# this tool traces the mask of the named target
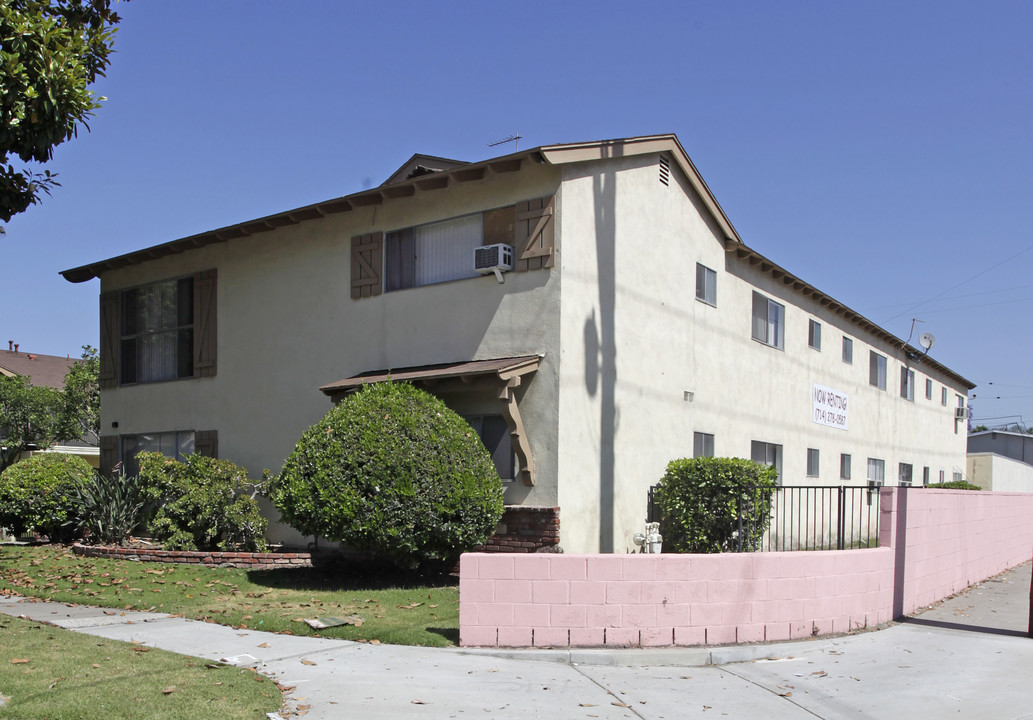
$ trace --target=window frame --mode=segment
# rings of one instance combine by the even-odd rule
[[[117,384],[121,386],[131,386],[183,380],[196,377],[194,357],[199,310],[196,306],[195,291],[198,276],[191,274],[164,279],[120,289],[117,293],[116,345],[118,356],[118,367]],[[157,330],[126,330],[129,323],[129,299],[131,295],[153,290],[163,285],[172,286],[176,301],[176,326]],[[151,379],[140,379],[140,353],[145,351],[140,347],[147,339],[173,335],[176,351],[176,369],[174,375],[158,377]],[[142,305],[138,303],[133,321],[138,324]],[[189,313],[181,308],[181,303],[186,298],[189,304]],[[188,313],[189,323],[182,322]],[[132,362],[126,361],[132,354]],[[185,344],[183,338],[190,338]]]
[[[867,460],[867,473],[866,478],[869,484],[885,485],[885,461],[882,459],[869,457]]]
[[[910,463],[899,462],[898,465],[898,486],[909,487],[913,486],[913,465]]]
[[[900,396],[904,399],[910,402],[914,402],[915,388],[915,374],[914,370],[905,366],[901,366],[900,391]]]
[[[844,335],[842,339],[842,361],[846,364],[853,365],[853,339]]]
[[[696,300],[716,308],[716,285],[717,275],[716,271],[698,262],[696,264]]]
[[[763,441],[751,440],[751,460],[764,465],[775,467],[777,475],[777,484],[782,486],[782,463],[783,447],[779,444]],[[759,451],[763,451],[764,459],[758,459]]]
[[[473,256],[468,252],[466,262],[458,265],[454,273],[443,279],[421,280],[420,247],[421,241],[436,245],[457,243],[457,237],[428,239],[419,237],[420,231],[452,225],[457,226],[465,222],[472,226],[476,218],[478,229],[476,238],[463,236],[460,240],[471,245],[466,250],[484,246],[484,232],[485,212],[475,212],[446,218],[441,220],[389,230],[383,233],[383,286],[386,293],[471,279],[482,276],[473,267]],[[397,266],[398,272],[392,272]],[[412,254],[408,259],[405,254]],[[427,272],[426,265],[422,271]]]
[[[806,477],[812,478],[816,478],[820,477],[820,450],[815,448],[807,448],[806,461]]]
[[[751,333],[752,339],[765,345],[784,351],[785,323],[785,306],[757,291],[753,291],[753,296],[751,316]],[[758,309],[763,305],[763,316],[758,314]],[[758,331],[762,323],[763,335]],[[776,317],[772,319],[772,310]],[[773,339],[772,334],[776,335]]]
[[[941,386],[941,405],[946,408],[948,404],[948,390],[945,386]]]
[[[926,390],[925,395],[927,400],[932,400],[933,388],[933,383],[931,379],[926,378],[925,382],[926,386]]]
[[[840,479],[845,480],[851,480],[851,470],[852,458],[851,454],[841,453],[840,458]]]
[[[704,457],[715,457],[714,452],[714,434],[701,432],[693,432],[693,458]]]
[[[821,338],[822,326],[820,322],[813,319],[809,319],[808,332],[808,347],[817,351],[821,352]]]
[[[869,385],[881,390],[885,391],[887,387],[887,376],[888,372],[887,357],[870,349],[869,376]]]
[[[146,450],[137,449],[130,458],[126,456],[126,444],[138,438],[152,437],[173,436],[173,444],[176,449],[176,456],[165,455],[182,463],[187,455],[196,453],[197,430],[172,430],[167,431],[120,434],[118,438],[118,461],[122,466],[127,476],[139,474],[139,467],[135,460],[136,455]],[[181,443],[180,436],[186,436],[189,435],[189,442],[191,449],[187,452],[181,452]],[[158,450],[151,450],[148,452],[162,452]],[[159,447],[162,442],[158,439]]]

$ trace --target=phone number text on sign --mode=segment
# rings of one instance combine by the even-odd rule
[[[819,384],[813,384],[812,393],[812,418],[814,423],[843,430],[848,430],[848,395]]]

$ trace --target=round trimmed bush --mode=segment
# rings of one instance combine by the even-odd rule
[[[0,474],[0,524],[19,536],[35,532],[46,535],[53,541],[72,537],[78,518],[78,496],[74,490],[81,479],[92,476],[94,471],[87,461],[79,457],[56,453],[40,453],[15,463]]]
[[[344,399],[303,435],[278,476],[272,481],[269,495],[287,523],[306,535],[318,535],[392,560],[403,567],[426,567],[455,561],[461,553],[484,543],[495,529],[503,509],[501,480],[485,447],[471,427],[439,399],[410,385],[386,382],[367,386]]]

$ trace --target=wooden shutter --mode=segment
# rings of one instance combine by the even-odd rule
[[[213,269],[194,274],[194,322],[193,345],[193,372],[195,377],[210,377],[216,375],[217,335],[217,271]]]
[[[109,291],[100,294],[100,337],[98,382],[101,388],[110,388],[117,387],[118,383],[119,353],[119,291]]]
[[[519,202],[516,207],[516,232],[515,237],[516,271],[522,271],[554,267],[554,245],[555,225],[554,216],[555,198],[553,196]]]
[[[213,458],[218,458],[218,432],[215,430],[207,431],[196,431],[194,435],[194,452],[200,455]]]
[[[382,286],[383,252],[383,232],[378,232],[352,237],[351,242],[351,298],[364,298],[381,294]]]
[[[110,476],[116,463],[118,462],[118,436],[112,435],[108,435],[99,437],[99,473],[104,477]]]

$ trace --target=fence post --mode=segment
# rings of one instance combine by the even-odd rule
[[[742,552],[743,519],[743,511],[742,507],[743,499],[741,491],[737,497],[738,532],[737,539],[737,552]]]
[[[838,508],[837,531],[838,536],[837,545],[838,550],[845,550],[845,538],[846,508],[845,495],[846,489],[844,485],[839,486]]]
[[[1030,602],[1030,609],[1029,624],[1028,633],[1029,637],[1033,637],[1033,577],[1031,577]]]

